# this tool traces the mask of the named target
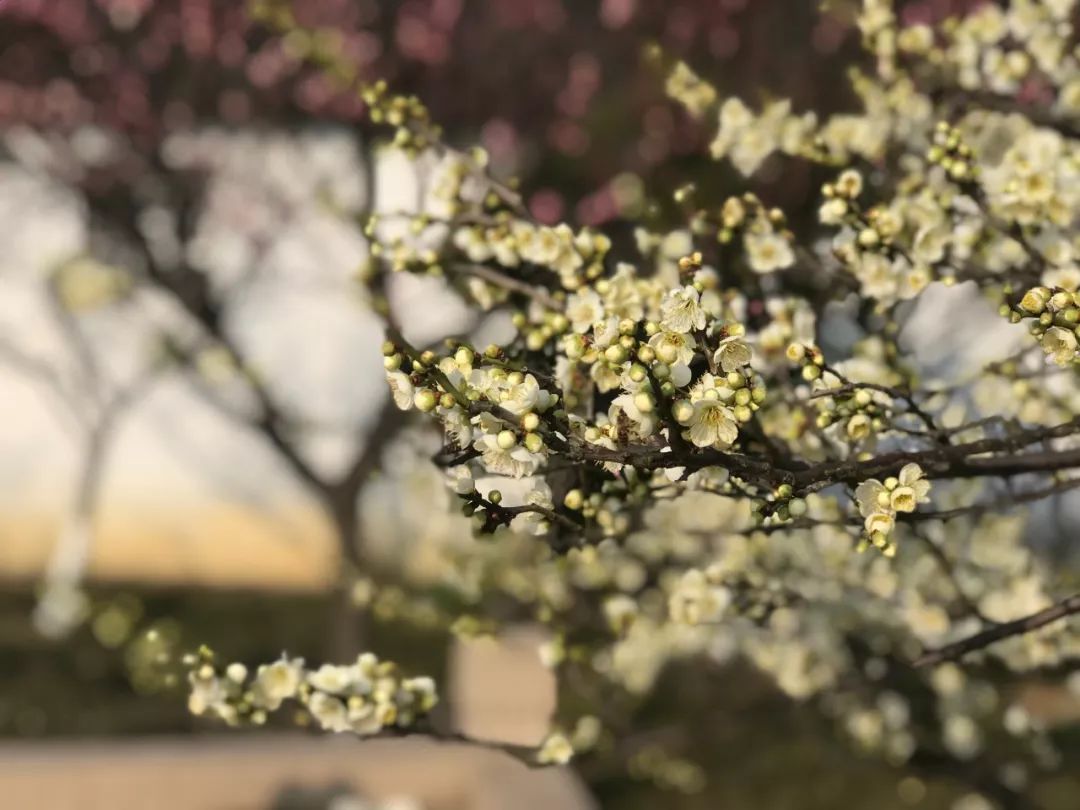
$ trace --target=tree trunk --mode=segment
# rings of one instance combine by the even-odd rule
[[[355,577],[362,571],[359,530],[359,514],[356,493],[343,493],[330,496],[326,502],[339,550],[339,566],[328,604],[328,622],[326,640],[326,662],[331,663],[349,663],[365,648],[368,632],[368,618],[365,610],[355,604],[352,594]]]

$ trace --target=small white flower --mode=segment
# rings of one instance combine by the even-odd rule
[[[605,312],[602,300],[599,294],[590,288],[569,296],[567,300],[565,315],[569,320],[575,332],[582,334],[590,330],[595,323],[604,320]]]
[[[414,388],[409,377],[404,372],[398,371],[393,371],[386,374],[387,380],[395,405],[401,410],[405,411],[410,410],[413,406]]]
[[[308,710],[324,730],[340,733],[351,730],[346,704],[339,699],[328,694],[316,691],[312,694],[307,703]]]
[[[697,344],[693,336],[687,333],[667,331],[661,331],[652,336],[649,341],[649,346],[654,349],[658,358],[666,364],[671,365],[678,363],[684,364],[689,366],[692,362]]]
[[[695,446],[702,447],[716,446],[721,447],[729,447],[738,438],[738,429],[731,410],[717,400],[702,399],[694,404],[694,413],[689,422],[688,437]]]
[[[500,405],[507,410],[517,416],[521,416],[530,411],[545,411],[550,404],[551,396],[546,390],[541,389],[536,379],[532,374],[527,374],[519,383],[509,386],[505,398],[501,399]]]
[[[861,515],[867,517],[889,506],[888,494],[881,482],[873,479],[862,482],[856,489],[855,494]],[[884,494],[884,502],[882,499]]]
[[[303,677],[303,659],[290,660],[283,658],[268,665],[263,665],[258,668],[253,686],[254,699],[258,706],[272,711],[280,707],[283,700],[295,698]]]
[[[350,667],[323,664],[319,669],[307,675],[307,680],[314,688],[329,693],[342,694],[349,690],[355,673]]]
[[[737,370],[750,364],[752,357],[752,349],[739,337],[732,336],[722,340],[714,355],[714,360],[725,373]]]
[[[520,478],[535,472],[543,461],[542,455],[532,453],[521,444],[517,444],[509,449],[505,449],[499,446],[497,435],[488,433],[479,437],[474,443],[474,447],[481,452],[481,460],[488,472],[498,475],[504,475],[516,478]]]
[[[864,524],[865,529],[868,535],[872,535],[879,532],[885,535],[890,535],[895,525],[895,517],[893,513],[889,512],[877,512],[871,514],[866,517]]]
[[[898,475],[898,486],[893,489],[890,495],[890,505],[895,511],[904,512],[914,512],[917,504],[926,502],[931,483],[923,478],[923,472],[920,466],[914,463],[909,463],[902,468]]]
[[[552,764],[563,765],[568,763],[573,758],[574,752],[573,746],[565,735],[559,732],[552,732],[542,743],[537,754],[537,761],[542,764]]]
[[[684,333],[703,330],[706,323],[706,315],[700,304],[699,292],[693,286],[686,286],[682,288],[670,291],[661,303],[661,327],[669,332]]]
[[[850,209],[847,202],[840,198],[832,198],[824,202],[819,209],[819,220],[823,225],[836,226],[842,224],[845,217]]]
[[[791,266],[795,260],[794,253],[787,239],[775,232],[770,232],[763,234],[748,234],[744,241],[750,265],[753,270],[758,273],[768,273]]]
[[[1065,366],[1075,358],[1077,347],[1077,338],[1073,331],[1060,327],[1055,326],[1048,329],[1041,339],[1042,348],[1045,354],[1059,366]]]

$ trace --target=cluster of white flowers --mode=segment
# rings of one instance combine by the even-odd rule
[[[462,451],[472,448],[479,473],[519,478],[535,475],[552,452],[580,444],[610,449],[659,436],[678,436],[698,447],[729,448],[738,440],[739,425],[751,420],[765,398],[764,385],[750,367],[753,353],[731,303],[719,294],[717,274],[696,253],[679,260],[680,283],[669,288],[657,277],[642,277],[633,265],[621,262],[611,274],[581,287],[559,275],[560,290],[515,316],[523,351],[545,353],[544,371],[533,372],[504,347],[490,346],[482,351],[461,343],[445,356],[415,350],[391,339],[384,348],[388,382],[398,407],[434,414],[444,426],[448,441]],[[464,469],[453,478],[459,496],[473,493],[473,470]],[[564,503],[572,512],[584,508],[587,500],[575,491]],[[595,397],[607,395],[607,409],[596,411]],[[535,495],[533,506],[540,506],[551,497]]]
[[[1070,365],[1077,360],[1078,340],[1080,333],[1080,294],[1060,289],[1054,290],[1044,286],[1029,289],[1012,311],[1006,305],[1003,310],[1008,313],[1018,322],[1024,319],[1032,319],[1031,333],[1038,338],[1041,346],[1048,359],[1060,366]]]
[[[677,101],[685,107],[696,117],[701,117],[716,103],[717,97],[716,90],[707,82],[701,79],[685,62],[679,61],[670,72],[667,79],[665,89],[668,96]]]
[[[855,495],[860,513],[864,518],[864,527],[867,541],[883,551],[886,556],[895,556],[896,545],[891,539],[896,522],[897,513],[910,513],[915,511],[917,504],[927,502],[931,483],[924,479],[922,468],[918,464],[910,463],[901,468],[897,476],[886,478],[884,482],[874,479],[866,480],[856,488]]]
[[[677,585],[669,598],[669,612],[673,621],[694,625],[720,621],[732,601],[731,590],[722,584],[722,571],[715,569],[706,570],[690,569],[680,577]]]
[[[741,173],[748,176],[753,174],[771,154],[779,150],[789,154],[798,154],[806,149],[816,124],[816,116],[812,112],[802,116],[792,116],[790,100],[780,100],[770,103],[758,116],[738,98],[729,98],[720,106],[718,131],[710,147],[713,157],[718,159],[728,157]]]
[[[287,701],[299,702],[322,729],[334,732],[351,732],[365,737],[390,728],[407,728],[429,713],[438,701],[434,681],[427,677],[402,678],[393,662],[381,662],[372,654],[364,653],[351,665],[323,665],[316,669],[308,669],[302,659],[283,657],[278,661],[261,665],[252,673],[242,663],[232,663],[220,670],[215,666],[213,653],[205,648],[188,657],[190,691],[189,708],[196,715],[210,714],[231,725],[245,723],[261,725]]]

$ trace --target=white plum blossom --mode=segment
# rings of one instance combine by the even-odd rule
[[[700,297],[698,291],[693,287],[688,286],[670,291],[665,297],[661,304],[661,327],[668,332],[683,333],[703,330],[706,323],[706,315],[699,303]]]
[[[687,435],[691,442],[698,447],[712,447],[725,448],[734,443],[738,436],[738,428],[732,411],[718,400],[704,398],[693,404],[694,411],[687,425]]]
[[[788,240],[778,233],[771,232],[763,234],[748,234],[745,240],[748,259],[751,268],[757,273],[768,273],[791,266],[795,260],[794,252]]]

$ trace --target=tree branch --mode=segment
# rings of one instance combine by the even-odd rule
[[[1019,619],[997,625],[967,638],[935,650],[928,651],[913,662],[913,666],[917,668],[933,667],[945,662],[956,660],[972,652],[980,650],[1005,639],[1028,633],[1074,614],[1080,613],[1080,592],[1067,598],[1050,607]]]

